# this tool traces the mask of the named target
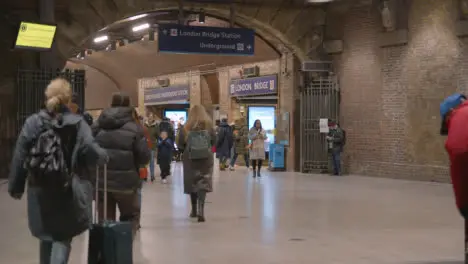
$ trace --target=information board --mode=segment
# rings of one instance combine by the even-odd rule
[[[51,49],[54,38],[56,31],[56,26],[54,25],[39,24],[26,22],[21,22],[16,41],[15,48],[29,49],[42,50],[47,50]]]
[[[255,37],[255,31],[250,29],[240,28],[201,27],[191,26],[185,26],[173,24],[164,24],[159,26],[158,33],[158,41],[159,51],[167,53],[206,54],[231,55],[235,55],[250,56],[254,55]]]

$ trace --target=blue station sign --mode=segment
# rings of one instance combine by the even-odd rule
[[[158,34],[158,44],[160,52],[171,53],[198,54],[236,55],[246,56],[250,56],[254,55],[255,37],[255,31],[250,29],[240,28],[201,27],[176,25],[170,24],[159,25]]]

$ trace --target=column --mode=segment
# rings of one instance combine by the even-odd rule
[[[201,100],[202,94],[200,82],[200,72],[198,71],[191,71],[189,72],[188,73],[188,81],[190,85],[190,104],[191,106],[196,105],[201,105],[202,103],[202,98]]]
[[[285,148],[286,156],[286,169],[289,171],[294,171],[295,147],[294,128],[299,126],[299,124],[293,124],[293,114],[296,109],[294,102],[296,88],[295,83],[295,57],[292,52],[283,52],[280,60],[279,85],[279,110],[277,113],[277,139],[279,143],[282,140],[288,140],[289,146]],[[285,113],[289,113],[289,132],[287,128],[287,125],[283,119]]]
[[[55,24],[55,0],[39,0],[39,10],[40,20],[42,23]],[[40,68],[55,68],[60,67],[56,61],[57,56],[58,58],[58,53],[56,49],[54,44],[50,52],[42,52],[39,54],[40,62]]]
[[[229,92],[229,83],[230,79],[229,70],[228,68],[220,68],[218,72],[219,88],[220,89],[219,94],[220,116],[228,115],[228,119],[229,117],[231,106],[231,100]]]

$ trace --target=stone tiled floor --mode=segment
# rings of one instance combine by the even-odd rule
[[[237,264],[241,263],[272,264],[382,264],[386,263],[417,264],[462,264],[462,222],[455,209],[450,185],[357,177],[336,177],[265,171],[263,179],[253,180],[244,168],[234,172],[215,173],[215,192],[209,196],[207,208],[207,222],[202,225],[187,219],[190,204],[187,197],[182,194],[181,165],[176,165],[173,171],[174,176],[170,185],[147,184],[144,189],[142,229],[135,246],[135,263],[162,264]],[[3,196],[0,200],[1,221],[0,264],[30,264],[37,263],[38,242],[29,235],[25,212],[25,201],[13,201],[7,196],[5,186],[1,186]],[[86,234],[74,240],[71,264],[86,263]]]

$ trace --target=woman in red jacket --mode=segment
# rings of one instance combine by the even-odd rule
[[[454,94],[445,99],[440,106],[440,112],[443,122],[442,120],[441,134],[447,136],[445,147],[450,159],[450,173],[457,207],[464,218],[468,217],[468,133],[468,102],[463,94]]]

